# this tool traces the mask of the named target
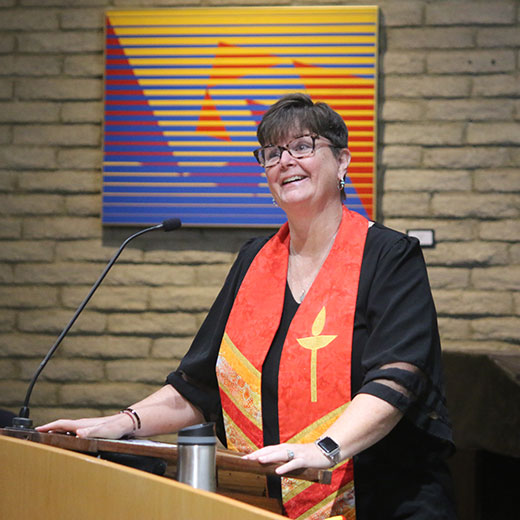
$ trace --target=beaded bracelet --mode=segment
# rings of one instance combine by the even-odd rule
[[[118,412],[121,413],[128,415],[132,420],[133,424],[133,431],[139,430],[141,427],[141,422],[140,418],[138,414],[134,409],[130,408],[127,408]]]

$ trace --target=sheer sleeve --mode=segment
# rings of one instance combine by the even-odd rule
[[[393,240],[380,249],[377,259],[372,262],[374,266],[365,302],[365,316],[368,336],[361,355],[362,377],[359,393],[371,394],[385,400],[397,408],[416,426],[437,437],[451,441],[451,431],[443,392],[440,345],[436,314],[421,249],[417,240],[391,231]]]
[[[249,241],[242,247],[230,271],[222,288],[195,337],[187,353],[182,360],[177,370],[170,373],[165,382],[173,386],[192,404],[197,407],[208,421],[215,421],[217,425],[217,433],[222,440],[224,439],[221,406],[215,367],[225,326],[237,292],[250,264],[267,239],[257,238]]]

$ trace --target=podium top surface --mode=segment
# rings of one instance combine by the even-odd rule
[[[33,442],[0,435],[0,465],[2,469],[0,480],[0,518],[32,519],[36,517],[63,518],[110,520],[121,518],[128,520],[183,520],[200,518],[206,520],[258,520],[267,519],[276,520],[284,517],[217,494],[195,489],[178,482],[106,461],[87,455]]]

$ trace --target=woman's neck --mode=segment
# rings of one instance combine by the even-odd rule
[[[342,217],[342,204],[337,205],[335,204],[323,209],[319,213],[314,215],[307,212],[299,214],[288,214],[288,221],[291,239],[291,252],[298,255],[310,257],[320,255],[324,249],[329,247],[339,228]]]

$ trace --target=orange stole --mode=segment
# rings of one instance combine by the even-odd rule
[[[285,340],[280,363],[278,397],[280,441],[298,443],[312,442],[321,436],[350,403],[350,376],[353,327],[360,271],[368,224],[365,218],[344,208],[342,221],[334,244],[316,279],[294,317]],[[228,320],[222,341],[216,368],[223,410],[228,448],[249,453],[263,446],[261,388],[262,366],[279,325],[284,301],[290,240],[288,226],[286,223],[255,257],[243,280]],[[329,486],[282,478],[282,492],[285,509],[290,518],[326,518],[332,514],[343,514],[348,518],[355,518],[352,460],[337,466],[333,474],[333,483]]]

